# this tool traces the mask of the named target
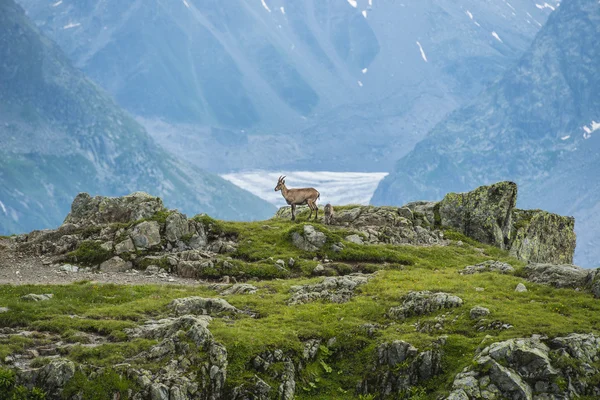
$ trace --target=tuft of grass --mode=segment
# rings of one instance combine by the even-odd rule
[[[88,400],[101,400],[117,398],[124,400],[130,399],[129,394],[138,387],[137,385],[122,374],[117,373],[114,369],[106,369],[99,373],[95,374],[94,378],[90,379],[82,371],[77,371],[75,375],[67,384],[63,392],[63,398],[80,398]]]

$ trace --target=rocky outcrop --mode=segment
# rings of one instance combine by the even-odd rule
[[[566,337],[561,337],[550,340],[546,338],[538,337],[508,340],[490,345],[476,355],[472,364],[455,377],[452,392],[446,399],[489,399],[504,398],[514,400],[576,398],[580,396],[600,397],[600,388],[597,384],[597,377],[600,372],[597,363],[600,350],[600,339],[591,334],[572,334]]]
[[[516,205],[517,195],[517,185],[512,182],[501,182],[494,185],[480,187],[470,192],[464,193],[451,193],[446,195],[443,200],[434,206],[434,219],[438,225],[452,228],[474,239],[503,249],[509,247],[512,216],[512,212]]]
[[[574,230],[574,218],[561,216],[540,210],[514,210],[510,241],[510,254],[514,257],[534,263],[572,264],[576,243],[576,236]]]
[[[437,311],[461,306],[463,302],[462,299],[457,296],[442,292],[434,293],[427,291],[421,291],[417,292],[410,292],[404,297],[402,305],[397,307],[393,307],[388,311],[388,315],[390,318],[402,320],[414,316],[425,315]]]
[[[325,244],[327,240],[326,235],[319,231],[315,230],[314,226],[310,225],[304,225],[303,229],[303,233],[293,232],[292,235],[292,243],[298,248],[305,251],[316,251],[322,248]]]
[[[491,261],[485,261],[481,263],[471,266],[467,266],[462,270],[458,272],[462,275],[469,275],[477,273],[490,272],[494,272],[504,274],[510,274],[514,272],[514,268],[510,264],[498,261],[489,260]]]
[[[100,196],[92,197],[86,193],[80,193],[74,200],[71,206],[71,211],[65,219],[64,224],[89,225],[93,225],[117,223],[127,223],[151,217],[160,211],[164,210],[164,206],[161,199],[142,192],[137,192],[126,196],[120,197],[108,197]]]
[[[524,273],[527,280],[537,283],[550,285],[557,288],[584,288],[587,284],[589,271],[574,265],[533,264],[529,264],[524,269]]]
[[[345,275],[347,276],[335,277],[327,277],[321,283],[310,285],[302,285],[292,286],[290,290],[293,294],[288,303],[290,305],[304,304],[310,302],[321,300],[336,303],[343,303],[348,301],[354,294],[356,288],[368,282],[372,275],[356,274]]]
[[[381,344],[377,349],[377,354],[375,364],[367,373],[367,377],[359,386],[359,392],[363,394],[376,393],[383,399],[393,394],[397,394],[401,392],[408,393],[410,389],[419,385],[442,373],[442,358],[443,354],[442,349],[446,339],[443,337],[433,343],[432,348],[428,350],[420,351],[410,343],[400,340]]]
[[[242,311],[236,308],[223,299],[217,298],[187,297],[189,298],[182,298],[173,300],[168,306],[176,315],[184,315],[188,314],[199,315],[209,315],[214,316],[224,314],[234,315],[238,313],[242,313]]]
[[[75,364],[69,360],[61,358],[55,358],[42,367],[38,368],[17,369],[17,379],[21,384],[43,388],[46,394],[46,398],[61,398],[64,387],[75,374],[76,370]]]

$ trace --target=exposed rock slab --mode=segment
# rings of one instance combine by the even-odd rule
[[[466,267],[462,270],[458,272],[462,275],[468,275],[477,273],[490,272],[495,272],[503,274],[510,274],[514,272],[514,268],[509,264],[503,262],[497,261],[484,261],[484,262],[474,265]]]
[[[289,305],[296,305],[321,300],[337,303],[343,303],[348,301],[354,294],[355,288],[368,282],[372,275],[356,274],[351,274],[346,276],[336,277],[327,277],[321,283],[310,285],[302,285],[292,286],[290,290],[293,294],[291,299],[288,302]]]
[[[327,239],[324,233],[315,230],[314,226],[310,225],[304,225],[302,234],[295,232],[292,235],[292,241],[295,246],[300,249],[306,251],[316,251],[322,248],[325,244]]]
[[[559,288],[580,288],[585,286],[590,271],[574,265],[533,264],[529,264],[523,269],[526,275],[526,279],[532,282],[549,285]]]
[[[215,316],[221,314],[235,314],[243,312],[236,308],[223,299],[216,298],[188,297],[173,300],[167,307],[174,311],[176,315],[185,315],[189,314],[196,315],[208,315]]]
[[[388,311],[388,315],[392,318],[397,319],[402,319],[432,313],[439,310],[461,306],[463,302],[461,298],[457,296],[442,292],[433,293],[429,291],[420,291],[418,292],[411,292],[406,295],[401,306],[393,307]]]

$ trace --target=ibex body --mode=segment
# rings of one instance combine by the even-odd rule
[[[285,184],[285,176],[281,176],[278,181],[275,191],[281,190],[282,194],[288,205],[291,205],[292,215],[292,220],[295,220],[295,210],[297,205],[308,205],[311,211],[308,220],[312,217],[313,210],[316,212],[315,219],[316,221],[318,214],[318,207],[316,203],[320,197],[320,193],[314,188],[310,188],[288,189]]]
[[[334,211],[333,207],[332,205],[328,203],[324,208],[324,223],[328,225],[330,225],[333,223]]]

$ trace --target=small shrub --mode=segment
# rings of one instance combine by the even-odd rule
[[[100,400],[118,398],[122,400],[129,400],[129,393],[130,389],[135,389],[135,384],[112,369],[107,369],[96,375],[93,379],[89,379],[85,374],[79,371],[74,376],[67,384],[63,392],[63,398],[82,398],[88,400]]]
[[[102,248],[101,243],[94,241],[84,241],[73,251],[67,254],[67,261],[92,266],[98,265],[112,257],[112,252]]]

